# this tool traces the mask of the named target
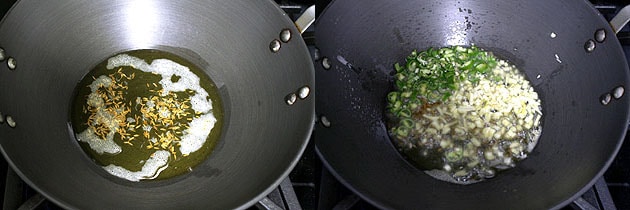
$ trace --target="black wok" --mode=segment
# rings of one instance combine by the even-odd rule
[[[314,135],[317,151],[334,175],[364,199],[381,208],[410,209],[543,209],[563,207],[583,192],[605,171],[621,145],[627,128],[630,98],[625,95],[602,106],[601,97],[617,87],[628,87],[629,81],[628,66],[620,45],[612,29],[599,13],[586,1],[561,0],[555,1],[449,0],[445,1],[407,0],[382,1],[376,0],[359,1],[336,0],[329,5],[316,23],[316,38],[320,56],[316,64],[317,103],[315,108],[320,120]],[[544,117],[542,135],[537,146],[527,159],[487,181],[465,186],[439,181],[427,175],[407,162],[395,149],[388,136],[384,122],[385,96],[391,89],[393,63],[404,63],[404,58],[414,49],[424,50],[430,47],[472,44],[491,51],[500,58],[510,61],[523,71],[541,97]],[[608,37],[602,42],[593,41],[597,44],[592,52],[585,51],[585,42],[596,39],[595,32],[602,28]]]
[[[312,129],[314,118],[314,92],[290,106],[285,101],[285,96],[305,86],[315,88],[312,61],[298,30],[282,11],[273,2],[241,0],[147,1],[40,1],[22,0],[14,5],[0,23],[0,47],[6,56],[14,58],[17,65],[15,70],[8,70],[6,58],[0,67],[0,111],[7,120],[9,115],[16,123],[14,128],[0,123],[0,148],[12,167],[28,184],[60,206],[72,209],[231,209],[249,207],[271,191],[290,171],[305,148]],[[157,49],[178,55],[202,69],[218,86],[225,113],[222,135],[211,155],[190,173],[162,181],[131,182],[109,175],[92,161],[81,149],[69,124],[69,112],[75,87],[83,75],[103,60],[118,53],[138,49]],[[289,29],[292,35],[288,42],[276,41],[281,44],[278,52],[272,52],[272,40],[279,40],[282,29]]]

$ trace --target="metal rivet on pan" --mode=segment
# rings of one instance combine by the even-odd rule
[[[603,29],[599,29],[595,32],[594,36],[595,40],[596,41],[600,43],[604,42],[606,38],[606,31]]]
[[[318,48],[314,48],[313,55],[313,60],[319,60],[320,56],[320,50]]]
[[[585,43],[584,48],[587,52],[591,52],[595,50],[596,45],[595,41],[591,39],[590,39]]]
[[[6,54],[4,49],[2,48],[0,48],[0,61],[4,61],[6,58]]]
[[[15,69],[17,65],[17,61],[12,57],[9,57],[7,60],[7,65],[10,70],[14,70]]]
[[[297,95],[300,99],[304,99],[308,97],[310,93],[310,88],[308,86],[304,86],[300,88],[297,92],[298,93]]]
[[[550,34],[550,36],[552,39],[557,37],[557,34],[553,32]]]
[[[9,126],[9,127],[14,128],[16,127],[16,123],[14,119],[13,120],[12,116],[8,115],[6,117],[6,121]]]
[[[279,40],[275,39],[272,41],[271,42],[269,46],[270,50],[275,53],[279,51],[281,47],[281,42]]]
[[[293,105],[297,100],[297,95],[294,93],[290,93],[292,94],[288,94],[285,98],[285,103],[288,105]]]
[[[291,36],[291,31],[288,29],[283,29],[280,33],[279,37],[282,42],[287,43],[289,40],[290,42]]]
[[[320,121],[324,127],[329,127],[331,126],[331,122],[328,120],[326,116],[323,115],[320,117]]]
[[[610,102],[612,98],[611,94],[609,93],[607,93],[603,95],[600,98],[600,103],[603,105],[608,105]]]
[[[331,68],[331,65],[329,59],[327,57],[323,57],[322,62],[321,60],[322,66],[325,70],[327,70]]]
[[[624,94],[625,90],[623,86],[619,86],[612,90],[612,96],[616,99],[617,99],[621,98]]]

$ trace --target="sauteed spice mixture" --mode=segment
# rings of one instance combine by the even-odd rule
[[[440,49],[431,49],[421,52],[414,51],[407,57],[405,67],[395,63],[395,90],[387,95],[388,107],[389,133],[398,149],[414,164],[435,178],[459,184],[468,184],[494,177],[497,170],[515,167],[515,162],[526,158],[528,153],[532,151],[537,142],[541,132],[540,120],[542,116],[541,103],[537,94],[523,75],[512,65],[475,46],[468,47],[454,46]]]
[[[77,139],[85,151],[110,174],[132,181],[147,179],[163,179],[189,172],[196,165],[200,164],[209,154],[219,138],[223,115],[218,90],[212,81],[191,63],[173,54],[155,50],[138,50],[116,55],[96,67],[78,84],[77,94],[74,100],[71,118]]]
[[[88,95],[87,106],[83,106],[83,112],[90,115],[86,124],[100,139],[106,139],[108,135],[117,135],[124,143],[132,146],[136,143],[146,145],[146,149],[161,149],[168,150],[176,160],[177,156],[175,148],[181,146],[180,137],[194,117],[199,117],[200,113],[191,109],[190,98],[178,98],[178,95],[172,92],[165,94],[163,89],[155,83],[146,84],[148,91],[157,94],[150,97],[139,97],[134,101],[125,102],[125,91],[129,88],[127,84],[136,77],[134,72],[127,76],[121,67],[109,75],[99,77],[100,82],[87,86],[91,88],[95,86],[96,91]],[[132,109],[139,110],[139,114],[131,114]],[[191,90],[186,91],[190,94],[195,92]],[[94,81],[98,80],[93,76]]]

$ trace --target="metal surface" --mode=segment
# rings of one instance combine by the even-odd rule
[[[285,205],[287,206],[286,210],[302,210],[302,209],[296,195],[291,181],[289,177],[287,177],[281,182],[279,186],[282,193],[283,200],[286,201]]]
[[[599,209],[588,202],[584,199],[580,197],[574,201],[573,202],[579,209],[586,210],[599,210]]]
[[[610,22],[610,24],[615,33],[618,33],[630,20],[630,6],[625,6],[620,10]]]
[[[612,197],[608,188],[606,180],[602,177],[598,179],[594,185],[594,189],[597,194],[598,199],[602,210],[615,210],[617,209],[614,204]]]
[[[269,210],[284,210],[280,206],[268,198],[266,197],[265,197],[256,204],[261,206],[261,208]]]
[[[297,198],[296,194],[293,188],[293,185],[289,177],[286,177],[280,184],[277,189],[274,190],[264,198],[258,202],[258,206],[263,209],[272,209],[276,208],[290,210],[302,210],[300,203]]]
[[[23,182],[21,182],[20,177],[9,167],[6,172],[6,179],[4,183],[4,195],[2,199],[3,203],[2,204],[2,209],[16,209],[20,207],[22,203],[19,201],[25,200],[26,193],[23,192],[24,186]]]
[[[350,210],[360,199],[358,196],[353,194],[348,196],[338,203],[333,209],[334,210]]]
[[[301,34],[302,33],[307,29],[314,23],[315,19],[315,5],[311,5],[313,6],[308,7],[304,13],[295,21],[295,23]]]
[[[611,27],[588,2],[567,0],[553,1],[466,1],[458,0],[436,1],[411,1],[405,0],[383,1],[372,0],[366,1],[336,0],[329,5],[316,22],[317,45],[321,57],[316,63],[317,105],[316,114],[328,118],[329,126],[318,124],[314,135],[317,151],[334,176],[364,199],[379,208],[404,209],[424,208],[429,209],[551,209],[566,206],[589,188],[603,173],[619,149],[627,128],[630,99],[627,95],[604,106],[598,99],[620,85],[628,87],[630,79],[627,62]],[[452,45],[469,45],[473,43],[514,64],[523,71],[541,97],[544,115],[542,136],[537,146],[527,159],[517,164],[516,168],[508,170],[487,181],[466,186],[456,185],[433,179],[404,160],[391,143],[384,124],[385,96],[391,89],[393,63],[404,62],[404,58],[414,49],[424,50],[430,47],[440,47]],[[604,29],[609,36],[591,52],[585,52],[585,42],[593,39],[597,29]],[[328,60],[331,68],[327,71],[322,64],[322,60]]]
[[[45,201],[45,197],[40,194],[35,194],[35,195],[31,197],[16,210],[33,210],[35,209]]]
[[[19,175],[30,185],[60,206],[72,209],[104,208],[109,209],[218,209],[246,208],[264,197],[287,176],[306,146],[314,120],[314,93],[291,106],[284,104],[284,96],[303,86],[315,87],[312,63],[306,47],[294,25],[275,4],[269,1],[253,1],[239,0],[229,1],[201,0],[181,2],[177,1],[34,1],[22,0],[15,5],[0,24],[0,47],[19,64],[16,70],[10,72],[5,65],[0,65],[0,112],[13,116],[17,123],[17,127],[0,126],[0,145],[4,155]],[[110,56],[123,51],[148,48],[171,52],[190,61],[203,69],[219,87],[226,116],[221,139],[210,157],[187,175],[163,181],[132,183],[111,176],[95,164],[81,151],[68,124],[70,103],[75,85],[95,65]],[[276,53],[269,51],[269,43],[278,37],[282,29],[290,29],[294,37]]]

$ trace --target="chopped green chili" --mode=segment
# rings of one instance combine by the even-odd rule
[[[434,103],[446,100],[451,96],[453,91],[457,89],[459,81],[468,80],[474,83],[478,82],[482,76],[497,65],[497,60],[489,53],[475,46],[467,47],[455,46],[437,49],[431,48],[425,51],[419,52],[415,50],[407,57],[404,67],[398,63],[393,65],[396,71],[395,78],[395,91],[388,94],[389,110],[396,116],[405,116],[410,115],[410,111],[422,105],[418,98],[422,98],[429,103]]]

